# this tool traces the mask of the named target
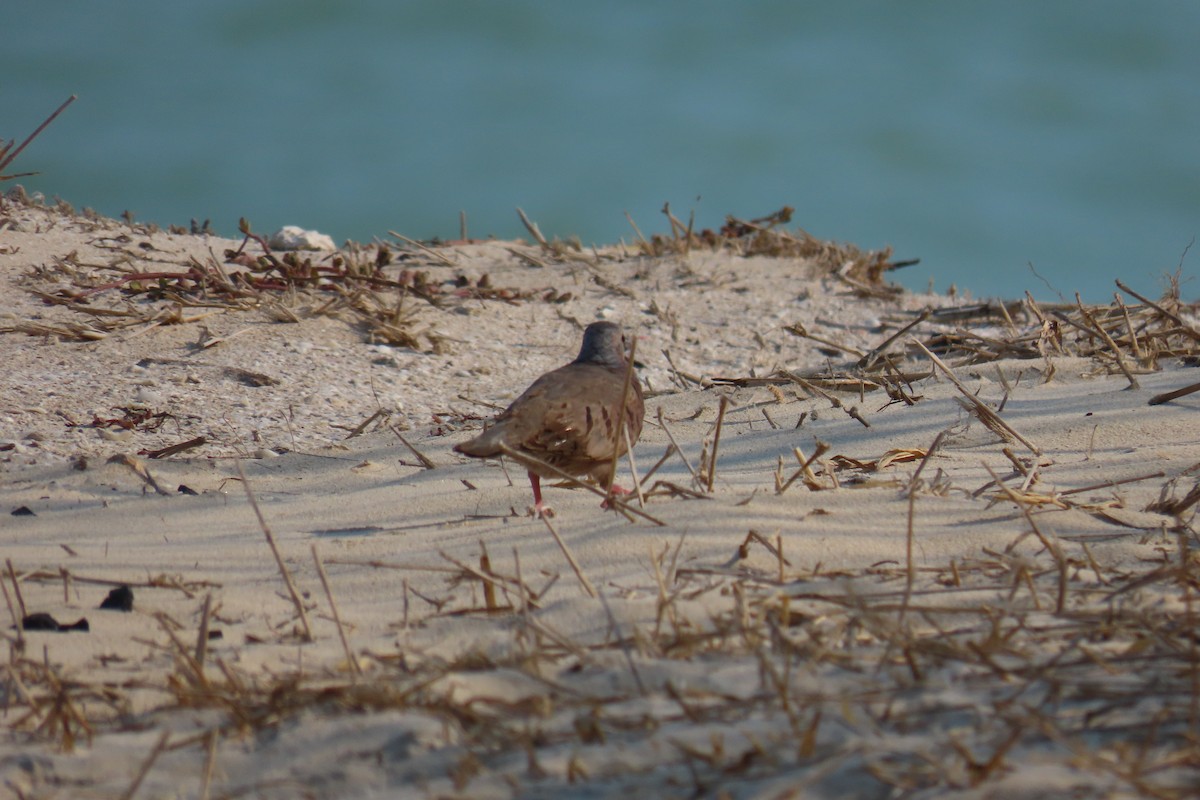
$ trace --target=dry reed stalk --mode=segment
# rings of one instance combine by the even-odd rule
[[[483,587],[485,606],[488,611],[493,613],[500,609],[496,600],[495,585],[490,581],[483,581]],[[494,575],[489,556],[484,543],[481,539],[480,571],[483,575]]]
[[[657,410],[657,421],[667,436],[670,443],[688,470],[695,485],[700,486],[700,481],[699,476],[688,460],[686,456],[678,444],[665,421],[664,415],[661,405]]]
[[[1123,291],[1164,316],[1180,328],[1180,332],[1200,343],[1200,331],[1195,330],[1179,316],[1160,305],[1135,292],[1119,280],[1115,280],[1116,285]]]
[[[36,713],[39,706],[39,702],[25,685],[21,677],[21,669],[23,665],[20,653],[10,650],[9,662],[3,665],[7,676],[6,692],[10,687],[14,691],[17,698]],[[11,697],[6,697],[4,709],[6,714],[13,706]],[[16,640],[15,644],[22,644],[21,640]],[[15,730],[17,726],[15,724],[11,726]]]
[[[917,482],[926,465],[935,453],[941,446],[948,434],[948,431],[944,430],[939,433],[926,451],[912,477],[909,482],[908,491],[910,495],[914,492],[918,484]]]
[[[625,216],[635,233],[638,245],[649,255],[651,251],[651,246],[644,236],[628,211],[626,211]]]
[[[1130,316],[1129,311],[1119,293],[1115,292],[1113,294],[1114,301],[1120,309],[1130,341],[1130,346],[1132,354],[1139,364],[1146,364],[1146,355],[1142,352],[1135,327]]]
[[[583,647],[552,627],[545,621],[526,613],[520,621],[538,635],[559,646],[564,653],[568,653],[578,660],[581,665],[591,661],[587,648]],[[537,675],[530,675],[533,679],[545,681],[547,680]],[[562,689],[561,685],[549,683],[556,690]]]
[[[814,383],[795,373],[788,370],[780,370],[781,374],[790,381],[796,384],[809,393],[810,396],[819,397],[832,403],[837,398]]]
[[[171,492],[165,489],[159,484],[141,459],[125,454],[117,454],[109,458],[107,463],[116,463],[128,467],[132,471],[158,494],[162,496],[171,496]]]
[[[786,579],[785,566],[790,566],[790,562],[788,562],[784,555],[784,547],[782,534],[777,533],[775,537],[775,552],[777,563],[777,579],[781,585],[785,583]]]
[[[600,497],[629,519],[628,514],[640,516],[657,525],[665,527],[666,523],[641,510],[628,505],[615,496],[611,496],[604,491],[571,475],[544,461],[501,444],[500,449],[503,454],[525,467],[535,466],[540,470],[544,470],[558,477],[573,486],[587,490]]]
[[[200,622],[197,635],[194,658],[198,667],[202,672],[206,658],[207,648],[212,597],[211,593],[206,593],[201,613]]]
[[[407,634],[410,629],[410,601],[409,596],[410,592],[410,588],[407,578],[402,578],[402,630],[405,632],[407,640]]]
[[[666,359],[673,376],[682,389],[687,390],[690,383],[701,387],[703,382],[701,377],[689,373],[685,373],[679,370],[674,363],[673,359],[669,350],[663,348],[662,353]]]
[[[1049,321],[1039,305],[1027,289],[1023,298],[1025,307],[1037,318],[1038,322],[1043,324]]]
[[[199,794],[199,800],[208,800],[213,773],[216,761],[217,746],[219,739],[219,730],[214,728],[209,731],[205,740],[205,758],[201,774],[201,782]]]
[[[525,605],[536,608],[540,605],[536,602],[545,592],[535,593],[517,577],[510,577],[496,573],[491,567],[490,556],[482,555],[480,567],[476,568],[439,550],[438,554],[444,559],[457,567],[460,572],[477,580],[482,584],[485,597],[485,606],[490,612],[511,610],[499,605],[496,601],[494,590],[498,589],[508,597],[510,584],[514,587]]]
[[[311,552],[320,582],[329,604],[344,654],[349,664],[354,680],[362,677],[362,669],[349,644],[342,619],[325,570],[318,552],[317,546],[314,542],[311,546]]]
[[[275,541],[272,531],[266,522],[257,503],[251,486],[245,475],[240,459],[235,459],[235,463],[247,497],[273,555],[290,597],[300,619],[304,632],[303,641],[309,642],[313,641],[312,633],[305,608]]]
[[[16,622],[18,629],[22,628],[21,622],[28,614],[13,563],[11,559],[6,558],[6,566],[9,579],[12,584],[20,615]]]
[[[326,559],[326,563],[333,564],[356,566],[361,566],[380,569],[389,569],[407,571],[416,571],[448,573],[457,573],[458,569],[436,565],[430,565],[407,562],[388,562],[372,559],[335,558]]]
[[[16,630],[15,651],[20,652],[24,650],[24,638],[22,621],[25,614],[19,614],[17,608],[14,604],[3,576],[0,576],[0,584],[12,622],[12,628]]]
[[[606,598],[603,594],[592,594],[599,599],[611,626],[617,637],[617,642],[626,660],[627,665],[633,677],[639,693],[643,697],[647,696],[647,690],[636,664],[628,641],[621,631],[620,624],[616,619]]]
[[[543,516],[541,518],[568,562],[588,597],[594,598],[598,596],[594,587],[583,571],[557,530],[547,517]]]
[[[632,386],[637,339],[631,335],[630,342],[630,348],[623,380],[621,400],[617,422],[617,430],[613,442],[614,448],[604,485],[606,497],[613,498],[613,486],[615,481],[621,443],[625,443],[632,457],[632,448],[627,434],[626,415],[630,390]],[[636,485],[636,472],[633,478]],[[639,500],[641,495],[639,490]]]
[[[76,583],[116,587],[124,585],[134,588],[172,589],[181,592],[190,598],[194,596],[193,590],[209,588],[221,588],[222,584],[204,580],[184,581],[177,576],[162,574],[145,581],[123,580],[89,577],[71,573],[71,580]],[[24,582],[53,582],[61,579],[61,575],[58,571],[40,570],[23,575]]]
[[[519,260],[524,262],[530,266],[537,268],[545,268],[549,266],[549,262],[546,261],[529,252],[522,251],[512,247],[505,247],[508,252]]]
[[[516,210],[524,226],[537,243],[546,251],[555,256],[559,255],[555,248],[551,246],[542,233],[536,223],[531,220],[519,206]]]
[[[73,94],[65,101],[48,117],[15,149],[11,149],[11,143],[5,144],[0,140],[0,173],[11,164],[22,151],[72,103],[78,98]],[[35,175],[38,173],[20,173],[9,176],[0,174],[0,181]]]
[[[675,451],[675,446],[669,443],[664,453],[651,469],[642,477],[639,483],[639,487],[644,486],[650,479],[666,462]]]
[[[120,800],[132,800],[147,775],[160,755],[167,747],[170,735],[169,731],[163,731],[152,750],[142,762],[134,779],[127,789],[120,796]]]
[[[898,626],[903,626],[911,599],[916,577],[916,570],[914,557],[915,537],[915,493],[909,493],[908,500],[906,534],[905,589],[900,611],[898,617]]]
[[[397,427],[389,424],[389,428],[404,446],[418,458],[424,468],[432,470],[436,468],[436,464],[413,446],[400,432]]]
[[[1080,295],[1076,293],[1076,304],[1081,315],[1089,325],[1102,339],[1110,349],[1112,355],[1121,371],[1129,382],[1131,389],[1140,389],[1140,385],[1125,363],[1124,357],[1121,350],[1110,336],[1083,305]]]
[[[211,688],[202,663],[185,646],[174,630],[175,622],[161,610],[154,615],[156,621],[170,640],[170,649],[176,660],[179,667],[186,668],[181,670],[182,676],[189,685],[206,690]]]
[[[517,547],[514,545],[512,549],[514,562],[514,574],[517,585],[523,589],[518,593],[521,601],[521,606],[520,610],[523,617],[527,620],[530,618],[530,594],[525,587],[521,567],[519,552]]]
[[[859,359],[857,363],[858,368],[869,370],[874,367],[882,354],[897,340],[928,319],[932,313],[932,309],[925,309],[918,317],[902,327]]]
[[[153,459],[159,459],[168,457],[207,444],[207,438],[203,436],[199,436],[185,441],[146,453],[147,457]]]
[[[647,543],[647,549],[649,554],[658,593],[654,634],[656,638],[660,634],[662,621],[665,614],[669,616],[673,627],[678,633],[678,620],[673,602],[674,598],[669,598],[661,567],[661,557],[656,556],[652,544]]]
[[[856,348],[845,346],[831,339],[819,336],[810,332],[805,326],[799,323],[795,323],[783,327],[785,331],[799,338],[811,340],[830,349],[845,353],[862,361],[866,360],[869,355]]]
[[[754,542],[761,546],[776,559],[780,576],[784,573],[784,566],[790,567],[791,563],[784,557],[782,550],[782,540],[777,536],[777,542],[773,543],[757,531],[751,528],[739,545],[735,555],[730,564],[747,559],[750,554],[749,546]]]
[[[1160,471],[1155,473],[1129,478],[1103,482],[1073,489],[1065,490],[1057,492],[1058,495],[1064,496],[1110,488],[1131,483],[1152,479],[1164,477],[1166,473]]]
[[[1187,395],[1200,391],[1200,381],[1178,389],[1156,395],[1148,400],[1148,405],[1156,405],[1163,404]]]
[[[642,488],[643,479],[639,478],[636,462],[633,452],[633,445],[627,428],[623,428],[622,434],[626,445],[626,455],[630,466],[633,491],[636,495],[639,503],[639,507],[645,508],[645,498]]]
[[[1200,502],[1200,483],[1198,483],[1181,499],[1173,501],[1161,501],[1151,504],[1147,510],[1157,511],[1177,517],[1181,517],[1188,509]]]
[[[969,391],[957,378],[945,363],[922,343],[914,339],[912,340],[957,388],[972,408],[976,411],[976,415],[985,426],[1002,437],[1015,439],[1037,456],[1042,456],[1042,451],[1001,418],[989,407]]]
[[[728,403],[728,397],[722,394],[720,401],[716,423],[713,445],[707,468],[707,482],[706,489],[709,494],[712,493],[715,479],[718,451],[723,422]]]
[[[445,254],[427,246],[420,242],[412,239],[397,232],[389,230],[387,234],[393,237],[419,249],[429,255],[443,265],[452,267],[457,266],[457,262],[445,255]]]
[[[1196,580],[1196,563],[1191,554],[1190,541],[1187,534],[1181,527],[1177,537],[1180,560],[1181,578],[1179,582],[1183,592],[1184,608],[1184,618],[1186,629],[1195,632],[1198,628],[1192,588]],[[1194,634],[1188,637],[1190,700],[1189,701],[1189,728],[1194,736],[1200,732],[1200,643]]]
[[[1069,566],[1060,544],[1056,539],[1052,541],[1041,530],[1031,513],[1027,502],[1005,484],[985,462],[983,465],[1001,490],[1020,510],[1034,534],[1051,555],[1057,565],[1059,581],[1055,613],[1061,615],[1065,609],[1067,594],[1069,574]],[[1031,590],[1036,603],[1036,594]]]
[[[823,455],[830,449],[829,445],[823,442],[817,441],[814,453],[811,457],[805,457],[803,452],[799,446],[793,447],[793,455],[801,465],[788,480],[777,486],[776,494],[782,495],[798,477],[804,476],[804,483],[812,490],[824,489],[810,467]]]

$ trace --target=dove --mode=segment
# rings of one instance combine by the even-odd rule
[[[495,458],[504,454],[504,448],[530,456],[573,476],[589,476],[598,481],[605,481],[615,452],[618,457],[626,452],[625,440],[619,429],[618,418],[624,406],[625,424],[630,443],[636,443],[643,427],[644,401],[641,386],[633,375],[625,398],[628,364],[624,337],[619,326],[605,320],[587,325],[577,359],[536,379],[480,436],[454,446],[454,451],[473,458]],[[540,477],[556,477],[554,472],[526,464],[534,498],[533,511],[539,516],[551,516],[553,511],[542,501]],[[628,493],[614,485],[614,494]]]

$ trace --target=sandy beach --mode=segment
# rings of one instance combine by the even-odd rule
[[[266,250],[262,239],[165,230],[27,202],[11,194],[0,209],[0,540],[5,598],[0,696],[0,796],[24,798],[594,798],[611,796],[770,798],[1191,797],[1200,781],[1200,554],[1194,519],[1200,496],[1200,392],[1171,394],[1200,382],[1200,314],[1175,296],[1138,297],[1120,290],[1112,306],[994,302],[901,291],[886,284],[890,256],[810,240],[776,220],[738,221],[705,236],[682,230],[593,250],[555,240],[493,241],[422,243],[394,237],[329,253]],[[611,510],[586,488],[550,485],[551,520],[529,515],[530,490],[522,466],[469,460],[451,452],[541,374],[574,358],[584,325],[608,318],[635,336],[646,429],[618,475],[642,494]],[[18,622],[38,613],[88,630],[20,630]],[[132,611],[98,608],[118,586],[133,590]]]

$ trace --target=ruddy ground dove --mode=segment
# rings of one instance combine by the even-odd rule
[[[644,407],[643,393],[635,375],[629,382],[628,396],[624,398],[628,365],[624,336],[618,325],[603,321],[590,324],[585,330],[579,355],[573,362],[541,376],[503,412],[480,436],[454,446],[455,451],[475,458],[495,458],[504,454],[504,448],[532,457],[573,476],[589,476],[598,481],[606,481],[615,451],[617,458],[626,452],[626,443],[617,423],[623,406],[629,443],[636,442],[643,427]],[[526,465],[534,496],[535,514],[553,514],[541,497],[540,477],[557,477],[554,473],[528,461]],[[627,493],[614,485],[613,493]]]

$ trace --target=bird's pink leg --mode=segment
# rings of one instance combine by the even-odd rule
[[[540,477],[535,473],[529,470],[528,475],[531,485],[535,502],[532,508],[536,517],[554,517],[554,510],[543,502],[540,485]]]
[[[609,490],[612,497],[621,497],[627,495],[633,494],[632,490],[625,489],[614,483]],[[607,498],[601,503],[601,508],[606,509],[611,506]]]

